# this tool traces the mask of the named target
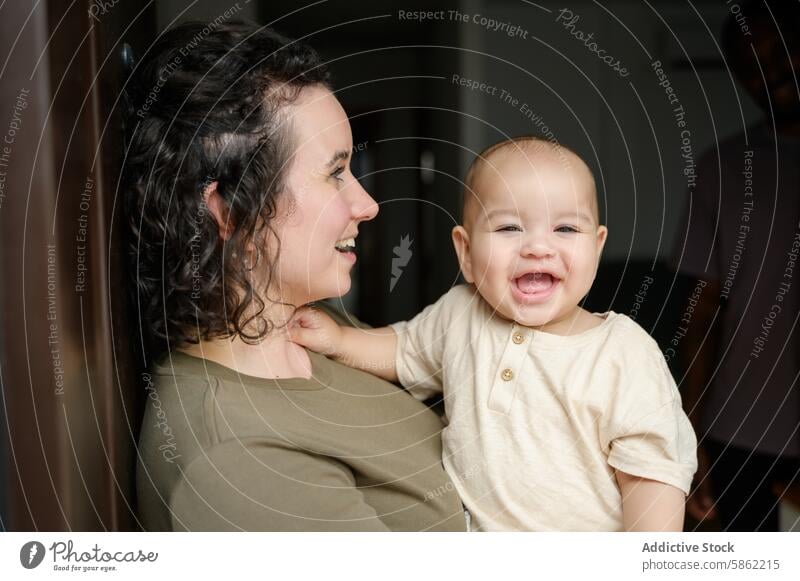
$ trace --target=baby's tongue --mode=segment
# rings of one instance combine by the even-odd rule
[[[518,278],[517,283],[518,287],[522,292],[531,294],[546,291],[553,285],[554,281],[552,275],[545,273],[529,273]]]

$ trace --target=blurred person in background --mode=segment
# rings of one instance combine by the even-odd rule
[[[732,14],[723,27],[722,47],[727,66],[765,114],[761,122],[714,146],[699,160],[697,185],[690,193],[673,257],[679,272],[696,279],[694,308],[688,334],[680,346],[687,369],[684,403],[699,437],[699,467],[686,509],[699,521],[717,518],[723,531],[779,531],[778,509],[781,495],[798,481],[800,450],[800,396],[797,389],[800,370],[800,335],[798,331],[798,311],[800,228],[800,98],[795,70],[800,66],[799,2],[744,2],[738,19]]]

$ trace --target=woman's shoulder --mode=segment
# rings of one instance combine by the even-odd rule
[[[183,412],[181,408],[162,405],[167,432],[156,426],[158,416],[150,412],[147,437],[140,444],[147,469],[139,473],[140,494],[150,508],[146,518],[148,528],[225,528],[224,522],[203,508],[202,499],[217,494],[230,521],[243,529],[307,527],[312,529],[321,522],[288,517],[285,523],[257,507],[280,505],[289,516],[302,510],[338,520],[343,515],[325,512],[359,497],[353,483],[374,482],[391,476],[391,482],[402,482],[403,495],[447,485],[443,471],[430,468],[439,465],[441,454],[439,435],[442,425],[437,416],[400,389],[380,379],[313,354],[314,376],[309,380],[281,380],[268,388],[269,379],[259,385],[246,379],[239,383],[215,376],[213,364],[207,377],[196,367],[204,367],[203,361],[181,361],[153,376],[155,387],[186,397],[192,389],[202,393],[199,407]],[[390,529],[435,522],[459,503],[455,497],[431,503],[419,501],[420,510],[411,525],[390,517],[382,519]],[[366,512],[389,513],[397,493],[395,485],[374,487]],[[225,487],[245,490],[259,502],[236,503]],[[194,427],[174,435],[173,423],[186,420]],[[370,524],[384,526],[376,519],[367,519],[351,525],[357,529],[368,529]],[[298,490],[297,479],[316,483],[305,492]],[[205,443],[198,449],[193,447],[192,438]],[[181,403],[167,394],[164,401]],[[214,435],[208,439],[194,434]],[[177,513],[182,523],[173,521]]]
[[[182,461],[199,453],[202,449],[213,445],[218,439],[218,435],[207,417],[218,386],[217,379],[195,367],[202,367],[202,361],[194,361],[191,356],[175,351],[155,364],[143,375],[145,391],[145,405],[143,422],[140,434],[140,448],[172,450]]]
[[[155,363],[145,375],[146,402],[145,407],[145,420],[149,416],[169,418],[173,432],[188,430],[196,433],[196,425],[203,421],[203,415],[208,411],[208,401],[214,399],[219,385],[218,379],[206,367],[207,361],[175,350]]]
[[[171,359],[154,366],[150,379],[148,408],[145,417],[169,419],[172,433],[187,434],[204,449],[229,439],[238,440],[249,437],[278,437],[290,433],[299,442],[312,438],[319,429],[315,421],[324,416],[335,424],[359,425],[384,422],[393,423],[401,417],[417,431],[435,431],[441,428],[436,417],[400,388],[374,375],[345,366],[316,353],[309,353],[312,364],[312,376],[308,378],[267,379],[246,375],[212,361],[177,352]],[[363,405],[352,405],[355,400]]]

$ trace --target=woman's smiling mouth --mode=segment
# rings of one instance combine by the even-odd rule
[[[356,261],[355,247],[356,247],[355,241],[355,237],[349,237],[351,238],[346,238],[339,241],[334,245],[335,250],[341,254],[344,258],[352,263]]]
[[[345,239],[338,241],[335,245],[335,249],[340,252],[346,253],[355,250],[355,237]]]

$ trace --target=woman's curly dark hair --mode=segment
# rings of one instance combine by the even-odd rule
[[[212,338],[239,336],[244,341],[254,344],[271,330],[272,324],[261,315],[266,303],[249,279],[254,264],[245,265],[246,246],[269,230],[292,147],[289,127],[280,114],[283,107],[295,100],[303,87],[320,84],[328,87],[328,74],[316,53],[309,47],[261,26],[239,22],[218,24],[186,23],[165,32],[146,53],[126,83],[126,155],[122,173],[129,233],[128,253],[135,314],[140,324],[145,354],[156,358],[171,348]],[[204,203],[204,187],[216,180],[217,190],[227,206],[234,233],[226,242],[220,238],[218,223]],[[272,277],[272,264],[265,264],[268,288]]]

